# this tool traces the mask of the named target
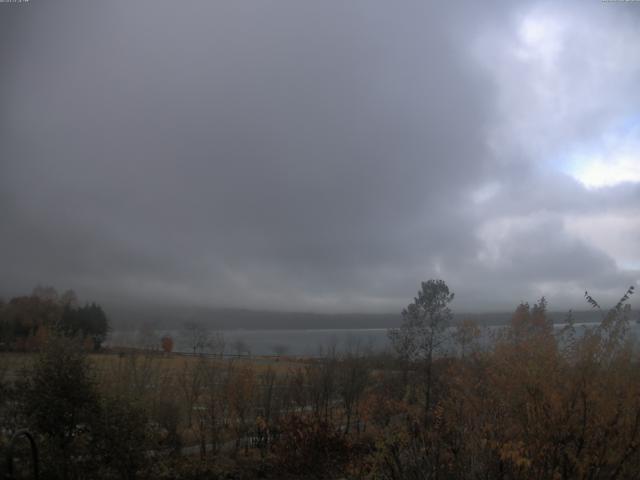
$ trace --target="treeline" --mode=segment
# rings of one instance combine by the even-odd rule
[[[322,359],[297,362],[254,360],[222,360],[203,356],[185,357],[155,352],[120,355],[87,356],[72,339],[52,337],[33,365],[23,372],[21,382],[1,382],[0,422],[10,431],[26,426],[35,433],[42,450],[43,478],[162,478],[201,479],[232,478],[337,478],[395,480],[444,479],[635,479],[640,468],[640,367],[636,345],[629,333],[631,310],[627,302],[633,291],[631,287],[614,308],[601,314],[602,323],[590,329],[574,327],[570,314],[563,330],[554,330],[545,301],[518,305],[508,326],[493,335],[490,343],[473,322],[461,322],[452,331],[446,328],[452,316],[449,305],[454,296],[443,281],[426,281],[414,301],[402,312],[402,325],[390,333],[394,355],[374,354],[354,344],[345,352],[327,351]],[[451,340],[456,343],[456,355],[448,354]],[[601,310],[595,299],[586,297],[595,310]]]
[[[391,328],[396,326],[398,321],[398,313],[379,314],[375,313],[361,314],[341,314],[267,311],[234,309],[201,308],[170,305],[132,305],[122,304],[110,308],[111,323],[114,329],[120,331],[135,331],[141,324],[154,325],[157,330],[180,330],[183,326],[183,319],[187,318],[197,323],[209,325],[212,330],[242,329],[253,330],[268,329],[273,330],[286,329],[348,329]],[[508,310],[488,313],[455,313],[454,322],[470,319],[480,326],[502,326],[508,324],[511,314]],[[586,310],[577,310],[573,312],[576,323],[596,323],[600,320],[597,312]],[[547,314],[556,323],[563,322],[567,313],[563,311],[552,311]]]
[[[60,295],[55,288],[38,286],[33,291],[31,295],[13,297],[6,303],[0,300],[0,350],[27,351],[34,351],[43,347],[48,337],[54,332],[67,336],[80,337],[84,342],[84,348],[98,350],[106,338],[109,328],[109,321],[101,306],[93,302],[80,306],[77,296],[73,290],[68,290]]]

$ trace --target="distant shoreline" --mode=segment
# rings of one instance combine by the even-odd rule
[[[186,322],[195,322],[210,330],[226,331],[243,330],[285,331],[290,330],[366,330],[395,328],[401,324],[401,314],[328,314],[238,310],[224,309],[226,310],[186,308],[112,308],[108,312],[113,330],[134,332],[146,328],[158,330],[176,330],[182,328]],[[507,324],[514,312],[495,312],[493,313],[462,313],[454,314],[454,322],[469,319],[474,321],[480,326],[498,326]],[[601,313],[597,311],[577,311],[572,313],[575,323],[597,323],[601,321]],[[549,316],[554,324],[566,323],[568,312],[549,312]]]

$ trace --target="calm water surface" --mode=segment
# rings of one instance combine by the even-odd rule
[[[349,350],[370,348],[376,352],[390,348],[386,329],[380,328],[370,329],[301,329],[279,330],[228,330],[217,332],[211,332],[211,336],[220,335],[224,340],[224,353],[250,353],[256,355],[286,354],[291,355],[317,355],[334,347],[339,353]],[[117,331],[111,332],[106,345],[115,346],[148,347],[159,347],[162,335],[170,335],[174,340],[174,352],[192,352],[192,343],[184,330],[159,330],[151,332],[139,332]],[[487,339],[502,327],[483,327],[483,338]],[[576,324],[577,334],[595,324]],[[635,323],[631,325],[631,334],[640,334],[640,326]],[[557,330],[564,325],[556,325]]]

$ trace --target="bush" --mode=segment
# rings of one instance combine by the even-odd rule
[[[88,458],[89,428],[99,409],[95,382],[88,362],[81,346],[76,340],[53,335],[48,341],[31,370],[24,372],[25,380],[19,389],[22,411],[32,431],[39,435],[42,441],[42,460],[44,476],[50,475],[57,478],[75,478],[81,476]]]
[[[93,453],[103,468],[105,478],[133,479],[143,477],[147,477],[151,467],[152,453],[157,451],[157,433],[150,427],[150,423],[144,409],[126,398],[110,396],[101,399],[100,406],[100,413],[94,421],[92,427]]]
[[[289,416],[281,420],[278,425],[278,434],[273,444],[272,449],[277,467],[288,473],[321,478],[331,475],[337,475],[343,472],[350,459],[350,444],[340,430],[333,425],[314,416]]]

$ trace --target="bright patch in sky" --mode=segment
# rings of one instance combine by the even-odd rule
[[[640,152],[634,155],[624,156],[618,158],[606,159],[597,157],[582,159],[574,172],[574,176],[586,186],[590,188],[595,188],[613,186],[625,182],[640,182]]]
[[[640,126],[637,125],[621,133],[611,133],[604,136],[599,145],[594,147],[590,150],[585,150],[571,155],[568,169],[568,173],[589,188],[609,187],[626,182],[640,182]]]
[[[523,19],[519,28],[520,47],[516,50],[516,55],[520,60],[527,61],[536,60],[542,63],[542,66],[548,68],[552,66],[559,54],[562,48],[562,38],[563,30],[562,26],[558,20],[549,15],[545,15],[539,12],[532,12]]]

